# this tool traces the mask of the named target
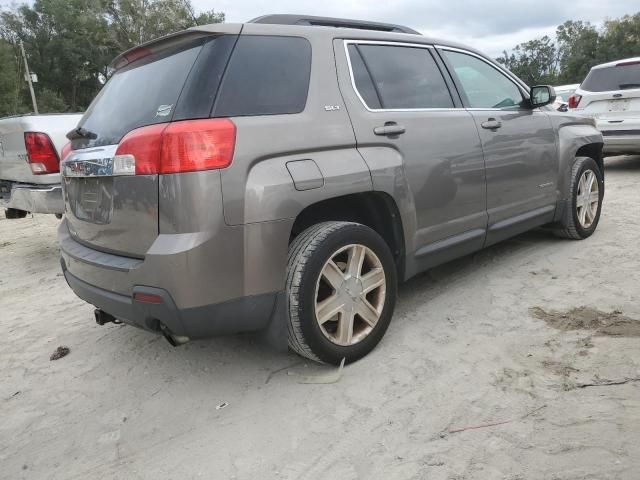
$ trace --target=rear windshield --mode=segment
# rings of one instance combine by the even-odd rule
[[[613,91],[631,89],[640,89],[640,63],[632,63],[632,64],[593,69],[589,73],[580,87],[583,90],[594,92],[598,92]]]
[[[170,121],[174,118],[200,118],[209,116],[215,93],[233,43],[228,39],[209,37],[188,40],[172,47],[142,58],[116,72],[110,79],[92,103],[80,122],[79,126],[94,134],[96,139],[81,138],[73,141],[73,149],[104,145],[117,144],[125,134],[139,127]],[[194,64],[202,51],[202,57],[207,57],[208,75],[199,74],[197,79],[188,78],[192,70],[197,71]],[[215,62],[211,57],[217,55],[222,57],[220,62]],[[226,44],[221,49],[218,44]]]
[[[140,127],[178,120],[214,117],[292,114],[302,112],[306,106],[311,66],[311,45],[306,39],[294,37],[220,35],[222,36],[184,40],[180,44],[142,58],[116,72],[94,100],[80,122],[84,137],[72,141],[73,149],[116,144],[130,131]]]

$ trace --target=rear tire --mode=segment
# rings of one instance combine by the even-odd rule
[[[569,197],[561,224],[563,227],[553,230],[558,237],[579,240],[585,239],[593,234],[597,227],[600,217],[604,192],[604,184],[602,172],[593,158],[585,157],[577,157],[574,163],[569,181]]]
[[[397,292],[396,267],[388,245],[375,231],[361,224],[335,221],[317,224],[300,233],[289,247],[286,287],[288,306],[288,339],[290,348],[302,356],[322,363],[339,364],[344,357],[346,363],[357,360],[369,353],[379,342],[386,332],[393,313]]]
[[[27,216],[28,212],[21,210],[10,208],[6,209],[5,210],[5,217],[8,219],[19,219],[24,218]]]

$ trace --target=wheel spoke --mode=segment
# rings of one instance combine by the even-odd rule
[[[591,172],[588,170],[584,172],[583,177],[583,183],[584,189],[582,193],[587,193],[590,191],[591,187]]]
[[[361,272],[365,257],[365,248],[361,245],[354,245],[349,252],[349,256],[346,273],[347,275],[352,277],[359,278]]]
[[[339,324],[338,322],[337,338],[338,342],[344,345],[350,345],[353,337],[354,312],[350,311],[346,312],[343,311],[340,315]]]
[[[384,285],[385,281],[385,277],[383,269],[380,267],[373,269],[362,277],[361,279],[363,291],[363,294],[366,294],[378,287]]]
[[[377,322],[379,318],[379,315],[375,308],[363,297],[358,303],[356,312],[364,322],[365,321],[369,326],[374,327]]]
[[[586,225],[590,225],[592,222],[595,216],[591,207],[591,205],[583,207],[584,212],[585,210]]]
[[[338,295],[334,294],[317,304],[316,309],[316,317],[319,324],[321,325],[334,317],[337,313],[341,312],[343,306],[343,302]]]
[[[333,260],[329,260],[322,271],[322,275],[333,289],[337,291],[341,286],[344,280],[344,274],[335,263]]]
[[[589,196],[589,201],[591,204],[599,202],[599,193],[596,189],[596,191],[590,193]]]
[[[579,207],[578,211],[578,215],[580,223],[585,226],[586,208],[584,207]]]
[[[583,174],[580,178],[578,186],[578,196],[582,195],[585,191],[586,187],[585,182],[585,177]]]

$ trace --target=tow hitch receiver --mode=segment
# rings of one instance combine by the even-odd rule
[[[95,309],[94,312],[95,319],[97,324],[102,326],[108,323],[121,324],[122,322],[114,317],[108,313],[103,311],[100,309]]]

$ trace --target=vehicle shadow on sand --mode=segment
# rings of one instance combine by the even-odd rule
[[[106,326],[111,332],[104,332],[112,336],[110,344],[119,344],[120,354],[124,356],[144,357],[162,359],[146,366],[154,365],[171,370],[180,370],[189,365],[205,371],[214,370],[225,376],[233,377],[233,370],[242,370],[245,377],[252,369],[255,376],[270,379],[274,372],[290,365],[301,364],[309,374],[326,373],[327,367],[302,358],[291,352],[277,351],[258,334],[240,334],[195,341],[176,348],[172,347],[161,337],[126,326]],[[547,230],[537,229],[505,241],[478,252],[447,263],[422,273],[399,286],[399,296],[394,317],[387,334],[386,342],[390,337],[401,338],[405,328],[409,328],[405,316],[414,310],[456,287],[458,283],[466,281],[470,276],[479,274],[490,276],[492,271],[521,257],[525,252],[568,241],[556,238]],[[367,362],[366,356],[361,362]]]

